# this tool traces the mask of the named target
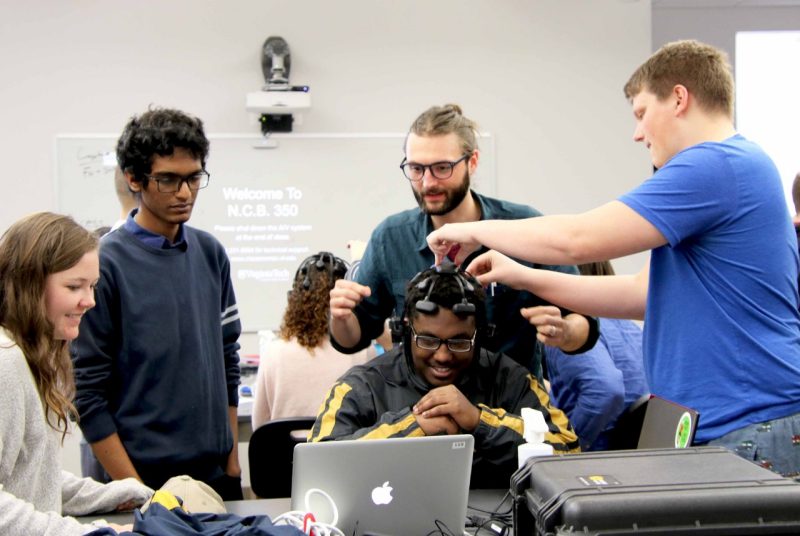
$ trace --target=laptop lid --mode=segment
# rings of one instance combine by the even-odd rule
[[[695,410],[655,395],[651,395],[647,403],[637,447],[638,449],[653,448],[684,448],[692,445],[699,417],[699,413]]]
[[[445,435],[428,437],[362,440],[347,440],[298,444],[294,451],[291,509],[313,513],[318,521],[332,522],[333,512],[324,496],[316,492],[306,493],[312,489],[324,490],[335,503],[338,513],[337,527],[347,534],[368,535],[419,534],[438,533],[437,523],[456,535],[464,533],[474,444],[472,435]]]

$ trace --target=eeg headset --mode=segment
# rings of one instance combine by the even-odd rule
[[[302,287],[303,290],[309,290],[311,286],[311,280],[308,273],[309,267],[313,264],[317,271],[325,271],[331,275],[331,279],[330,284],[333,284],[336,280],[344,277],[348,270],[349,266],[347,262],[327,251],[322,251],[303,260],[295,274],[293,282],[298,280],[300,276],[303,276]]]
[[[414,277],[409,284],[409,287],[413,286],[422,292],[426,292],[425,296],[414,303],[414,310],[423,314],[432,315],[438,312],[440,305],[431,300],[432,293],[442,275],[453,277],[457,284],[461,295],[461,300],[453,305],[451,309],[454,314],[461,316],[477,315],[478,311],[476,305],[468,301],[467,292],[474,294],[477,281],[469,274],[458,269],[452,261],[445,259],[440,265],[435,266],[436,274],[429,274],[422,279],[422,271]],[[403,340],[405,335],[410,331],[405,320],[395,316],[390,321],[390,329],[393,341],[397,342]],[[492,337],[495,328],[487,323],[485,328],[481,330],[486,337]],[[484,308],[484,316],[481,320],[486,321]]]
[[[454,314],[461,315],[474,315],[476,312],[476,306],[472,303],[467,302],[466,291],[474,292],[474,286],[464,275],[459,272],[454,263],[445,260],[436,268],[437,274],[445,274],[453,276],[459,287],[461,294],[461,302],[453,305],[452,310]],[[422,300],[417,300],[415,304],[415,309],[420,312],[427,314],[433,314],[438,313],[439,305],[430,300],[436,281],[432,281],[433,276],[429,276],[415,286],[421,291],[425,291],[427,286],[427,293]]]

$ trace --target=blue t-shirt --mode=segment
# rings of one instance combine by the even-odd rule
[[[701,143],[678,153],[650,179],[619,199],[657,227],[669,243],[652,251],[644,333],[644,358],[648,382],[653,393],[699,410],[700,418],[696,441],[705,442],[747,425],[800,413],[800,315],[798,311],[798,249],[778,173],[771,159],[756,145],[738,134],[724,141]]]

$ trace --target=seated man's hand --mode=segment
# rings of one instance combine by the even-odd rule
[[[415,417],[420,427],[427,436],[438,435],[453,435],[459,433],[459,427],[456,422],[447,415],[432,417],[428,418],[416,413]]]
[[[432,389],[413,407],[414,414],[419,417],[430,418],[442,416],[448,416],[457,423],[459,428],[470,433],[477,428],[480,418],[480,410],[467,399],[460,390],[453,385],[447,385]]]

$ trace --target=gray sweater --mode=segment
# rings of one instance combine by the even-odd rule
[[[87,478],[79,478],[60,469],[60,448],[61,434],[47,424],[42,402],[29,367],[21,350],[9,338],[6,332],[0,328],[0,534],[5,536],[42,535],[66,536],[79,535],[95,530],[94,526],[81,524],[71,517],[112,511],[120,504],[130,500],[145,501],[153,491],[132,478],[104,485]]]

